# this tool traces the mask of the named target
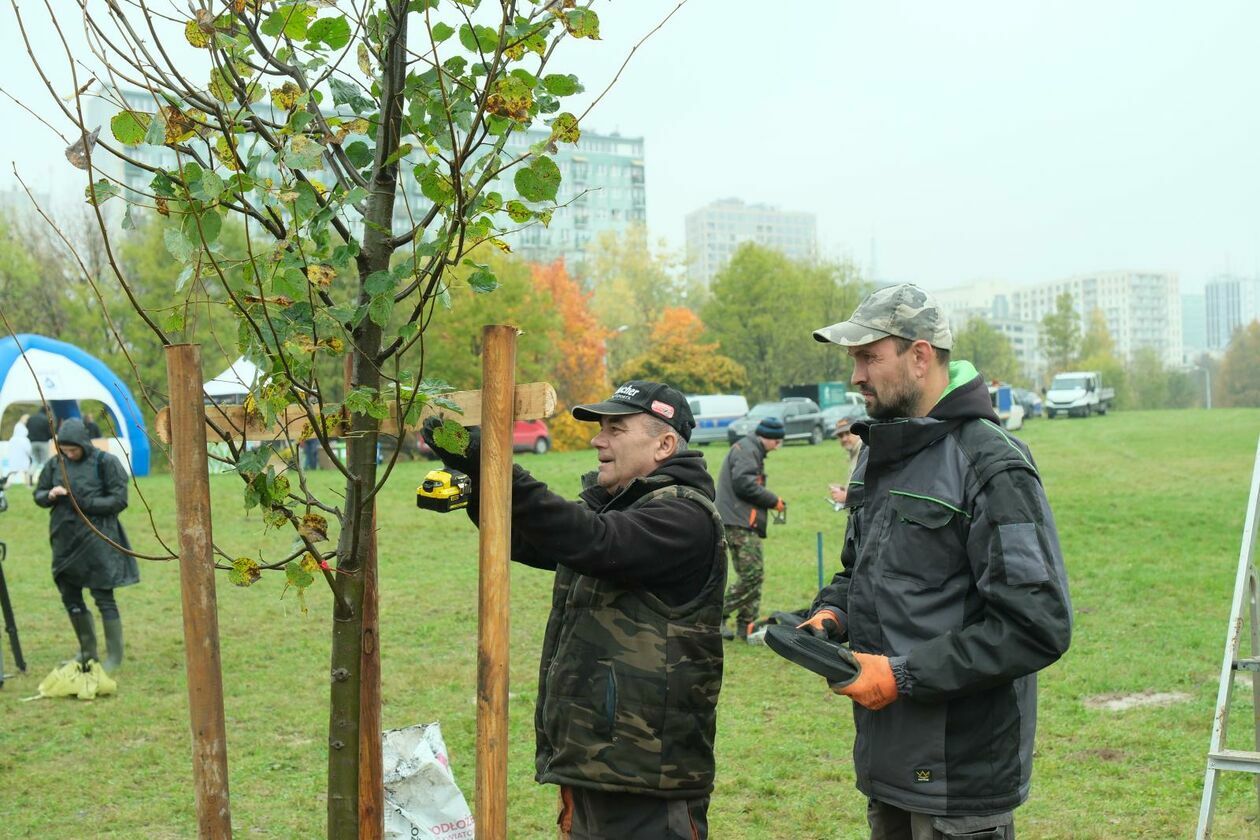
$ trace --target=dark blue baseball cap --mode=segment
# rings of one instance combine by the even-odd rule
[[[600,417],[646,413],[673,427],[686,440],[690,440],[692,430],[696,424],[687,400],[682,393],[664,383],[634,380],[624,383],[607,399],[598,403],[574,406],[571,410],[572,416],[581,421],[598,422]]]

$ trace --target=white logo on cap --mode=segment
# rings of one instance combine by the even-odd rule
[[[651,411],[665,418],[670,419],[674,417],[675,411],[674,407],[666,403],[654,399],[651,404]]]
[[[616,390],[615,395],[626,396],[634,396],[640,393],[638,389],[628,385],[624,385]]]

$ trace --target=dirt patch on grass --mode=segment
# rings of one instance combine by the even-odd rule
[[[1118,712],[1146,706],[1167,706],[1191,700],[1191,695],[1184,692],[1146,692],[1124,694],[1118,693],[1104,694],[1086,698],[1083,703],[1088,709]]]
[[[1120,750],[1109,748],[1100,748],[1081,751],[1073,754],[1070,756],[1073,760],[1080,761],[1099,761],[1111,763],[1121,762],[1127,759],[1126,754]]]

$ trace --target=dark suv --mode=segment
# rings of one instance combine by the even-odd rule
[[[753,432],[762,418],[775,417],[782,421],[786,431],[785,440],[806,440],[812,444],[820,443],[826,436],[825,419],[813,399],[792,397],[779,401],[758,403],[742,418],[729,424],[727,434],[728,442],[732,443]]]

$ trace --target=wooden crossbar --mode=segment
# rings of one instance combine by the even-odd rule
[[[220,439],[215,427],[230,435],[234,440],[263,441],[286,440],[298,441],[306,435],[309,424],[307,412],[300,406],[290,405],[274,425],[266,426],[260,413],[256,411],[247,413],[245,406],[205,405],[208,429],[207,434],[212,441]],[[514,420],[545,419],[555,413],[556,395],[550,383],[536,382],[516,385],[515,393]],[[442,396],[462,408],[462,414],[431,403],[424,405],[417,424],[406,427],[405,431],[413,431],[429,416],[450,417],[467,426],[482,425],[482,392],[478,390],[453,392]],[[155,426],[158,438],[165,444],[171,441],[169,408],[163,408],[158,413]],[[327,417],[330,436],[344,437],[350,426],[344,409],[341,417]],[[390,418],[382,421],[379,433],[398,436],[399,428],[396,406],[390,405]]]

